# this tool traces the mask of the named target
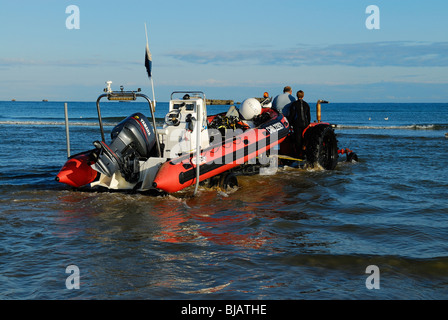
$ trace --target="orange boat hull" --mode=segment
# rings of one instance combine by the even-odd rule
[[[81,187],[86,185],[94,181],[98,174],[99,173],[91,168],[90,152],[72,156],[65,164],[56,177],[56,181],[75,187]]]
[[[232,138],[225,140],[222,144],[211,146],[202,151],[199,163],[200,167],[200,171],[199,180],[202,181],[234,168],[247,162],[253,159],[279,144],[285,139],[289,132],[289,124],[283,116],[274,114],[272,119],[262,126],[258,128],[250,129]],[[196,183],[196,154],[192,153],[169,161],[163,164],[155,177],[153,186],[158,189],[172,194]]]

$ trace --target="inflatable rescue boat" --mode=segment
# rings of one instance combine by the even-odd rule
[[[97,101],[97,107],[101,136],[101,140],[92,142],[95,148],[70,157],[56,177],[57,181],[76,188],[143,191],[154,190],[173,193],[195,185],[195,193],[200,182],[224,176],[236,168],[248,166],[270,166],[270,152],[275,153],[290,131],[289,123],[285,117],[267,106],[268,100],[262,102],[252,97],[242,102],[239,108],[231,106],[227,112],[211,116],[207,115],[206,98],[204,93],[199,91],[173,92],[169,104],[169,109],[162,128],[156,128],[153,104],[147,96],[137,91],[112,91],[109,85],[104,94],[100,95]],[[148,102],[151,120],[141,113],[134,113],[115,126],[110,133],[110,141],[106,141],[101,115],[100,102],[103,98],[113,101],[132,101],[142,98]]]

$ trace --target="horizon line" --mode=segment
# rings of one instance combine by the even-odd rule
[[[357,103],[364,103],[366,104],[371,103],[375,103],[406,104],[413,103],[428,104],[448,104],[448,101],[418,101],[408,102],[386,101],[339,101],[333,102],[329,101],[329,105],[334,104]],[[90,103],[88,102],[96,103],[96,100],[49,100],[45,101],[41,100],[0,100],[0,102],[22,102],[45,103],[70,103],[68,102],[77,103]],[[146,103],[148,102],[142,101],[125,101],[128,102]],[[233,100],[231,99],[213,99],[207,98],[207,100]],[[169,101],[164,101],[156,100],[156,102],[161,103],[169,103]],[[110,103],[116,103],[120,101],[104,101]],[[244,100],[239,101],[233,104],[238,104]],[[314,100],[307,100],[307,102],[311,101],[312,104]],[[232,99],[236,102],[237,100]]]

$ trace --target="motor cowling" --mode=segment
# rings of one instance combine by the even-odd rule
[[[94,144],[97,149],[97,160],[93,166],[93,168],[109,177],[119,170],[127,182],[134,183],[138,181],[140,174],[140,168],[139,161],[148,159],[156,141],[155,132],[147,118],[142,113],[134,113],[114,127],[111,133],[112,142],[109,146],[103,141],[95,141]]]

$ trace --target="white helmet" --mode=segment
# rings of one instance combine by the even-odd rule
[[[251,120],[256,116],[261,114],[261,112],[262,108],[260,103],[257,99],[253,98],[249,98],[249,99],[244,100],[241,104],[239,111],[241,115],[244,120]]]

